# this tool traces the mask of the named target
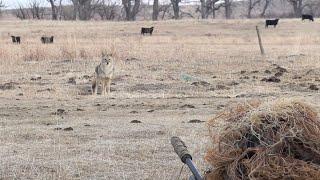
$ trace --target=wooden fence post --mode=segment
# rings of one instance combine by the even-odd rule
[[[264,50],[261,38],[258,26],[256,26],[257,35],[258,37],[259,45],[261,53],[261,55],[265,55],[265,51]]]

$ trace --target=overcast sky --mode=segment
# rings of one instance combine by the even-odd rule
[[[19,3],[23,4],[27,4],[26,3],[31,1],[29,0],[3,0],[5,4],[8,8],[16,8]],[[40,0],[43,5],[48,5],[47,1],[45,0]]]

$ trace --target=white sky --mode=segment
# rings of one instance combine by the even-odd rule
[[[4,1],[4,2],[7,7],[7,8],[11,9],[9,8],[14,8],[18,7],[18,4],[23,4],[23,5],[28,3],[29,2],[31,1],[29,0],[1,0]],[[48,4],[46,0],[38,0],[45,6],[49,5]]]

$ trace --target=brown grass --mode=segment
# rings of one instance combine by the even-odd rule
[[[172,135],[180,136],[185,140],[199,168],[204,172],[206,165],[203,158],[208,145],[208,134],[204,124],[182,123],[195,119],[206,120],[230,103],[258,98],[267,101],[280,97],[298,97],[314,104],[316,111],[320,109],[318,104],[319,92],[308,88],[312,84],[319,87],[320,51],[319,22],[311,23],[298,20],[281,20],[278,28],[263,29],[263,20],[217,20],[211,21],[184,20],[180,21],[146,22],[65,22],[39,21],[0,21],[0,143],[0,179],[28,178],[33,179],[172,179],[177,177],[181,164],[170,145],[169,140]],[[111,51],[116,48],[117,58],[115,77],[110,97],[92,97],[89,92],[91,75],[98,62],[102,51]],[[276,64],[288,70],[282,75],[280,83],[266,83],[260,79],[274,75],[276,66],[271,64]],[[258,24],[261,28],[262,38],[268,56],[261,58],[254,27]],[[147,36],[143,37],[139,34],[141,26],[155,26],[155,34],[151,37]],[[44,35],[55,35],[55,44],[42,45],[39,38]],[[22,36],[22,45],[12,45],[8,33]],[[64,128],[72,126],[74,131],[54,130],[58,128]],[[141,125],[128,123],[134,119],[142,121]],[[67,112],[57,116],[57,109],[63,109]],[[183,75],[192,76],[191,81],[183,80]],[[76,84],[68,83],[69,78],[75,78]],[[194,109],[183,105],[195,105]],[[183,177],[188,174],[184,168]],[[267,74],[264,70],[270,70],[271,74]],[[10,86],[6,91],[1,89]],[[203,80],[208,83],[198,83]]]

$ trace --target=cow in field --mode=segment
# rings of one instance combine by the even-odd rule
[[[21,37],[19,36],[11,36],[12,40],[12,43],[16,44],[20,44],[21,42]]]
[[[142,35],[146,34],[150,34],[150,37],[152,35],[154,28],[155,27],[147,28],[142,27],[141,29],[141,33]]]
[[[44,44],[49,44],[53,43],[54,39],[54,36],[48,37],[43,36],[42,38],[41,36],[41,42]]]
[[[266,20],[265,28],[266,27],[267,29],[269,25],[272,26],[274,26],[274,28],[278,25],[279,19],[275,19],[273,20]]]
[[[303,20],[308,19],[310,21],[314,21],[314,19],[312,15],[304,14],[302,16],[302,21],[305,21]]]

